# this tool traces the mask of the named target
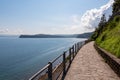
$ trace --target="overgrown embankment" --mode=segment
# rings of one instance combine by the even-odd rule
[[[115,0],[114,4],[113,5],[113,13],[109,20],[106,22],[105,19],[104,15],[101,19],[101,22],[99,23],[98,28],[97,28],[92,36],[92,40],[93,38],[97,44],[104,49],[110,52],[119,58],[120,58],[120,0]]]

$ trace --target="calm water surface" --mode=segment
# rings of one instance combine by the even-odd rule
[[[48,63],[48,61],[52,60],[56,57],[63,53],[64,50],[66,50],[74,44],[74,43],[85,40],[86,39],[76,38],[34,38],[36,39],[30,38],[24,38],[24,39],[16,37],[0,37],[0,80],[27,80],[36,72]]]

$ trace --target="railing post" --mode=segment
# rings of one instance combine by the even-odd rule
[[[75,43],[75,56],[77,53],[77,45]]]
[[[71,48],[69,48],[69,66],[71,63]]]
[[[74,44],[73,47],[73,59],[75,57],[74,52]]]
[[[48,71],[48,80],[52,80],[52,63],[50,62],[47,63],[49,64]]]
[[[66,52],[64,52],[63,55],[63,78],[65,76],[66,72],[66,64],[65,66],[66,60]]]
[[[78,49],[79,47],[77,42],[77,44],[77,52],[78,54]]]
[[[81,42],[79,42],[79,50],[81,46]]]
[[[79,43],[80,47],[80,49],[82,45],[81,42]]]
[[[80,41],[78,44],[78,51],[80,48]]]
[[[78,43],[78,52],[79,50],[79,41]]]

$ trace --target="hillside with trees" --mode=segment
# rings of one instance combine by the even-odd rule
[[[101,20],[99,24],[91,38],[91,39],[95,40],[96,44],[100,46],[102,48],[113,54],[119,58],[120,58],[120,0],[115,0],[114,5],[113,3],[113,8],[112,15],[110,17],[108,21],[106,21],[106,18],[104,13],[103,16],[102,15]]]

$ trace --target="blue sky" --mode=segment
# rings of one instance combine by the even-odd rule
[[[106,4],[107,4],[109,0],[0,0],[0,34],[37,34],[41,33],[50,34],[66,34],[79,33],[83,32],[85,32],[80,30],[80,32],[79,31],[75,31],[73,26],[73,31],[71,25],[75,25],[79,23],[79,20],[76,19],[80,19],[84,13],[88,10],[94,9],[95,8],[97,9]],[[78,29],[80,29],[79,27]]]

